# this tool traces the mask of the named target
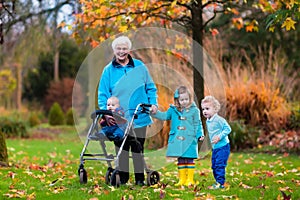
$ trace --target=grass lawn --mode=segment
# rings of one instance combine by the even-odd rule
[[[40,129],[40,132],[30,139],[8,139],[6,142],[8,148],[10,167],[0,169],[1,182],[0,183],[0,199],[11,199],[15,198],[28,199],[90,199],[94,200],[101,199],[139,199],[178,199],[188,200],[194,199],[283,199],[283,192],[288,195],[291,195],[292,199],[300,199],[300,163],[299,156],[295,155],[290,155],[236,152],[232,152],[229,161],[227,169],[227,178],[226,189],[222,190],[209,190],[206,188],[214,182],[210,165],[210,154],[203,158],[196,161],[196,165],[195,180],[197,184],[192,187],[175,187],[174,185],[177,181],[177,170],[175,161],[166,162],[163,151],[155,151],[153,157],[162,159],[164,162],[158,160],[153,163],[152,159],[147,159],[146,163],[152,166],[160,173],[161,181],[159,185],[141,187],[133,185],[134,180],[132,176],[129,184],[118,188],[115,188],[105,184],[105,175],[107,168],[107,163],[98,161],[86,161],[85,165],[88,175],[88,184],[80,184],[77,172],[79,164],[79,156],[83,146],[84,139],[80,139],[77,133],[73,128],[63,127],[56,128]],[[98,144],[90,146],[92,150],[96,149],[100,149]],[[165,163],[160,166],[159,163]]]

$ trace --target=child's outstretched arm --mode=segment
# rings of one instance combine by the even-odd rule
[[[165,120],[170,120],[171,118],[171,112],[170,108],[165,112],[163,112],[159,110],[157,110],[156,114],[151,114],[151,116],[160,120],[167,121]]]

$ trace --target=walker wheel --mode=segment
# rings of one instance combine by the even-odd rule
[[[157,184],[159,182],[160,178],[160,176],[158,172],[156,171],[149,171],[147,174],[147,184],[148,186]]]
[[[79,176],[81,185],[82,184],[86,184],[87,182],[87,173],[85,169],[84,168],[80,168],[79,171]]]
[[[110,184],[112,174],[114,170],[113,168],[109,167],[106,173],[105,178],[105,182],[106,184]]]
[[[110,185],[117,187],[119,187],[121,184],[119,172],[118,170],[113,170],[113,171],[110,178]]]

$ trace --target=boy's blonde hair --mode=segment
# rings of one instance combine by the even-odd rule
[[[219,112],[219,111],[221,107],[220,103],[219,102],[215,97],[211,96],[206,96],[203,100],[202,98],[201,105],[204,103],[210,103],[212,104],[214,109],[216,113]]]

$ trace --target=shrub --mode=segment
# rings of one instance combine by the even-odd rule
[[[41,123],[41,119],[40,121],[38,114],[36,112],[32,112],[34,113],[31,113],[28,120],[30,127],[33,127],[40,124]]]
[[[65,123],[64,118],[64,114],[62,110],[60,105],[56,102],[52,105],[52,106],[49,112],[49,124],[52,125],[63,125]]]
[[[275,130],[279,131],[286,128],[291,114],[288,101],[293,101],[294,97],[298,95],[298,87],[300,83],[299,75],[298,71],[293,70],[292,63],[290,63],[288,57],[281,48],[274,49],[272,45],[263,44],[256,47],[250,47],[250,51],[241,49],[238,53],[234,54],[224,51],[224,43],[218,38],[207,38],[203,41],[209,54],[214,60],[215,66],[218,70],[218,72],[222,78],[221,82],[225,85],[226,99],[220,99],[226,106],[226,116],[230,121],[243,119],[245,123],[254,126],[258,126],[266,130]],[[216,93],[220,90],[224,92],[223,87],[216,87],[213,92]],[[216,79],[212,80],[213,76],[209,76],[210,82],[221,81]]]
[[[12,118],[0,118],[0,132],[2,132],[4,133],[6,137],[15,137],[28,138],[29,136],[26,125],[25,121],[21,120],[17,120]]]
[[[288,128],[296,130],[299,130],[300,128],[300,111],[299,102],[296,102],[295,105],[292,106],[292,110],[291,115],[289,119],[288,126]]]
[[[73,113],[73,109],[71,108],[70,107],[66,114],[66,124],[69,125],[74,125],[75,123],[74,122]]]
[[[229,123],[231,127],[232,131],[229,135],[230,143],[232,150],[236,150],[243,149],[252,148],[256,146],[257,146],[257,139],[260,134],[258,129],[245,124],[242,120],[238,120],[240,121],[235,121],[229,122]]]
[[[286,100],[279,94],[279,90],[273,88],[271,83],[267,84],[264,83],[264,80],[257,80],[254,82],[250,81],[246,83],[237,82],[226,89],[227,99],[227,114],[230,120],[235,120],[242,119],[246,122],[244,123],[253,126],[259,126],[267,130],[279,130],[287,126],[287,124],[290,114],[289,106]]]

